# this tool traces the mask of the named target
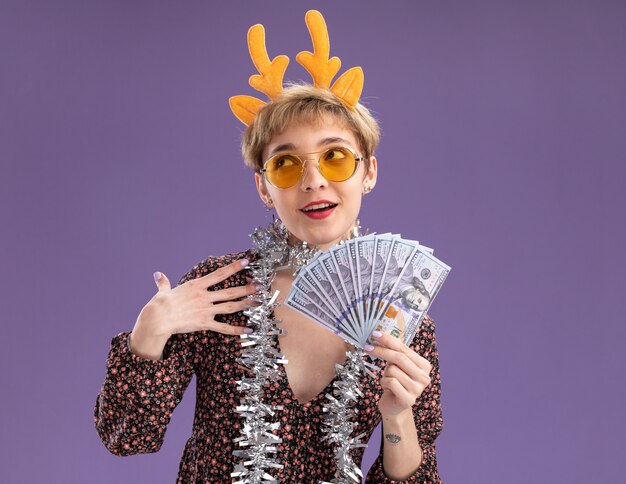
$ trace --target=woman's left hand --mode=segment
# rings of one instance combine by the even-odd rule
[[[386,360],[387,364],[380,382],[384,392],[378,403],[379,410],[383,418],[393,417],[401,413],[411,409],[417,399],[431,382],[430,375],[432,364],[426,359],[408,347],[400,339],[384,333],[379,337],[372,337],[379,344],[367,353]],[[373,335],[378,334],[374,331]]]

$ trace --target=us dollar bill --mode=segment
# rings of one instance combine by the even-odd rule
[[[362,347],[371,342],[371,331],[377,330],[393,335],[410,344],[435,296],[439,291],[451,267],[434,257],[432,248],[421,245],[418,241],[403,239],[400,235],[387,233],[354,238],[317,255],[298,273],[286,302],[290,306],[317,321],[352,344]]]
[[[448,275],[451,268],[427,252],[422,251],[419,247],[415,247],[410,256],[402,266],[400,272],[395,276],[393,285],[383,296],[379,301],[379,308],[374,317],[375,329],[388,333],[400,338],[408,345],[418,330],[423,318]]]
[[[317,303],[309,299],[303,294],[296,291],[290,291],[285,301],[285,305],[290,307],[321,324],[334,333],[340,336],[352,344],[358,346],[362,346],[362,341],[353,332],[351,327],[346,325],[342,324],[333,317],[320,308]]]
[[[340,319],[341,313],[337,307],[333,304],[331,299],[325,291],[319,280],[312,274],[311,270],[312,266],[305,266],[301,271],[300,277],[298,277],[294,280],[293,285],[296,289],[308,297],[313,302],[318,305],[328,314],[332,315],[336,320]]]

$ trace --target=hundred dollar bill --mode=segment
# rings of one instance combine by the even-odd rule
[[[432,255],[434,254],[434,250],[432,248],[422,245],[418,243],[417,246],[424,252],[426,252]]]
[[[291,289],[300,291],[300,284],[297,279],[303,278],[313,291],[306,291],[306,285],[301,287],[303,290],[312,301],[321,305],[327,312],[335,317],[336,325],[346,325],[350,326],[350,331],[354,334],[358,334],[358,326],[354,325],[347,317],[347,313],[341,309],[341,304],[329,279],[328,273],[320,262],[316,261],[303,268],[300,275],[294,282]]]
[[[317,260],[308,264],[302,271],[302,277],[306,279],[309,284],[316,289],[323,299],[324,298],[327,306],[331,307],[336,317],[340,318],[342,313],[342,306],[334,295],[334,289],[329,277],[325,272],[321,263]]]
[[[358,347],[362,347],[363,343],[353,333],[351,327],[340,324],[336,324],[337,322],[333,317],[329,315],[316,304],[301,293],[291,291],[285,300],[285,304],[317,322],[323,325],[328,329],[339,336]]]
[[[324,264],[324,260],[330,256],[326,253],[316,260],[314,264],[309,264],[308,270],[314,277],[319,287],[328,298],[329,303],[339,314],[338,318],[341,324],[347,324],[351,325],[353,333],[357,333],[357,323],[351,319],[350,314],[345,301],[342,296],[342,291],[337,288],[341,287],[333,264],[329,261]],[[332,276],[327,267],[327,265],[333,271]]]
[[[291,290],[285,300],[285,305],[297,310],[307,316],[312,318],[325,326],[335,332],[340,330],[335,323],[335,319],[317,304],[301,292]]]
[[[322,256],[319,259],[323,269],[330,282],[334,292],[333,298],[339,303],[342,310],[342,318],[346,320],[357,332],[359,327],[359,323],[349,305],[350,301],[348,300],[344,281],[342,279],[341,274],[336,264],[335,259],[330,250]]]
[[[405,240],[398,237],[393,239],[388,256],[387,261],[382,277],[379,288],[376,293],[372,302],[373,311],[368,325],[373,331],[375,322],[378,318],[379,312],[384,299],[392,290],[403,268],[409,259],[416,250],[415,242]]]
[[[339,279],[347,305],[349,311],[353,321],[357,323],[356,325],[359,329],[363,328],[361,322],[356,305],[357,293],[354,281],[356,275],[351,264],[351,258],[349,250],[349,242],[345,242],[329,251],[339,275]]]
[[[379,331],[389,333],[402,339],[406,345],[410,344],[419,327],[423,318],[450,271],[450,267],[430,254],[415,247],[410,256],[395,279],[393,286],[383,295],[373,321]]]
[[[317,321],[352,344],[362,347],[370,342],[369,337],[374,329],[393,335],[410,344],[426,312],[444,280],[450,268],[433,256],[433,250],[416,241],[403,239],[400,235],[387,233],[380,235],[373,234],[352,239],[318,254],[303,268],[298,272],[286,304]]]
[[[398,260],[394,258],[393,253],[398,241],[401,237],[397,234],[392,234],[389,238],[384,240],[382,246],[376,246],[377,252],[376,257],[375,274],[373,279],[374,285],[370,299],[369,306],[370,308],[368,316],[368,330],[372,331],[376,329],[376,320],[381,308],[384,295],[390,291],[393,285],[390,275],[399,274],[398,266]],[[405,253],[407,247],[403,244],[401,253]],[[398,334],[388,331],[380,331],[386,332],[395,336]],[[378,263],[384,259],[384,263],[381,267]],[[373,343],[369,339],[368,343]],[[379,331],[384,328],[380,327]]]
[[[291,291],[298,291],[304,294],[313,302],[317,304],[329,314],[339,320],[341,313],[338,308],[334,306],[331,300],[325,292],[311,272],[310,267],[308,266],[302,268],[299,274],[300,276],[294,280]]]
[[[374,257],[371,276],[370,287],[370,293],[366,318],[367,326],[371,327],[370,321],[372,319],[375,306],[375,302],[379,294],[383,288],[382,286],[386,268],[394,241],[396,236],[388,235],[377,237],[374,249]]]
[[[359,269],[357,278],[360,289],[360,301],[362,305],[364,314],[367,319],[374,295],[380,286],[380,279],[384,270],[384,265],[388,261],[382,262],[386,257],[387,250],[384,246],[390,243],[393,245],[396,240],[400,240],[405,244],[419,246],[432,253],[432,249],[420,245],[418,241],[404,240],[399,235],[386,233],[386,234],[362,237],[355,239],[358,248],[357,255],[357,262]],[[377,265],[375,259],[377,248],[379,256]],[[384,237],[384,240],[379,247],[379,240]],[[374,269],[377,266],[378,273]]]
[[[356,276],[358,290],[357,303],[360,309],[360,315],[362,319],[362,324],[367,328],[367,313],[369,306],[369,300],[371,292],[371,284],[372,268],[374,260],[374,254],[377,235],[373,234],[355,239],[355,251],[350,253],[355,262],[352,264],[356,267],[357,277]]]

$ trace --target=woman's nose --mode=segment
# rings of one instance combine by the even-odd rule
[[[324,176],[320,173],[318,161],[319,160],[312,158],[303,159],[304,163],[303,172],[300,184],[303,191],[309,191],[327,186],[328,182]]]

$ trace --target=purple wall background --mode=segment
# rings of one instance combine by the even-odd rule
[[[109,1],[3,2],[0,6],[0,132],[2,243],[2,340],[0,481],[86,483],[174,482],[184,443],[192,428],[194,383],[175,413],[160,453],[123,458],[110,455],[99,440],[92,422],[93,405],[103,379],[110,340],[117,332],[131,329],[139,311],[155,292],[151,272],[161,269],[174,281],[202,258],[247,248],[251,229],[267,218],[238,152],[241,126],[226,106],[229,95],[256,93],[246,83],[253,71],[244,39],[249,26],[259,21],[267,27],[269,54],[285,53],[292,59],[287,79],[308,78],[293,56],[310,46],[303,16],[308,7],[317,7],[326,15],[333,49],[347,67],[361,65],[365,72],[364,102],[376,113],[383,126],[379,183],[364,205],[361,223],[372,230],[399,232],[433,247],[454,269],[430,312],[436,321],[442,379],[444,430],[438,441],[439,468],[444,481],[456,483],[615,482],[626,474],[624,451],[626,392],[624,273],[626,157],[626,3],[620,1],[256,2]],[[364,467],[368,467],[379,445],[373,444]]]

